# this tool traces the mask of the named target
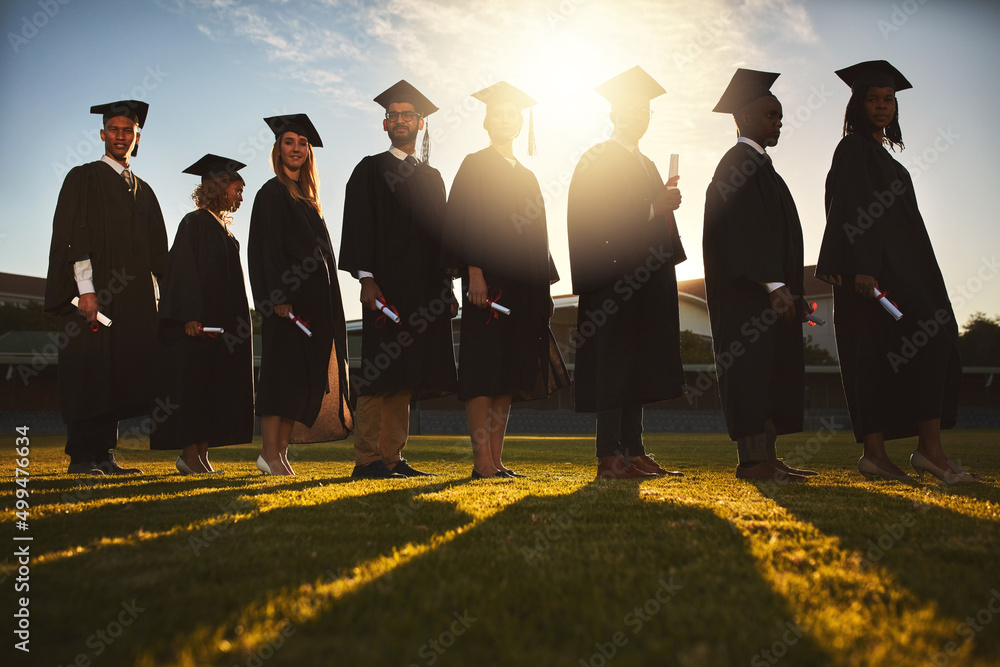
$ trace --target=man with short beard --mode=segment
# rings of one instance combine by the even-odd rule
[[[442,229],[446,203],[445,187],[439,172],[414,156],[418,131],[425,130],[425,150],[428,143],[424,119],[438,109],[424,95],[403,79],[373,99],[387,110],[382,124],[392,144],[388,151],[364,158],[355,169],[347,185],[339,268],[359,278],[363,306],[362,365],[355,383],[358,389],[354,442],[356,464],[351,477],[360,478],[414,477],[428,475],[411,467],[401,455],[408,434],[410,401],[444,395],[458,389],[450,324],[458,308],[448,275],[440,266]],[[401,321],[396,324],[379,309],[377,302],[394,311]]]
[[[779,74],[738,69],[713,112],[733,114],[738,132],[738,142],[723,156],[706,193],[703,245],[707,294],[721,399],[730,437],[737,443],[739,462],[735,477],[745,480],[802,481],[816,472],[789,467],[776,456],[776,436],[802,431],[804,403],[804,356],[801,324],[812,310],[803,299],[803,241],[797,211],[787,186],[776,172],[765,149],[776,145],[780,136],[782,107],[769,89]]]
[[[97,475],[139,473],[138,469],[119,467],[114,458],[120,419],[149,413],[152,406],[151,363],[154,353],[157,307],[156,281],[163,278],[167,257],[167,239],[160,206],[151,188],[131,172],[130,157],[135,155],[149,106],[144,102],[127,100],[91,107],[91,113],[103,115],[101,135],[107,153],[100,160],[73,168],[65,178],[54,214],[44,309],[60,316],[66,344],[59,349],[59,391],[62,416],[67,426],[66,454],[71,457],[68,473]],[[111,319],[112,327],[97,323],[99,314]],[[158,408],[169,411],[169,403]]]

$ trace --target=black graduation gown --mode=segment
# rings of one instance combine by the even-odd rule
[[[703,244],[706,288],[720,395],[729,434],[732,439],[765,433],[765,421],[772,418],[777,435],[802,431],[804,404],[804,365],[801,314],[792,323],[778,322],[763,282],[782,282],[799,301],[799,314],[804,306],[801,298],[803,291],[803,243],[799,218],[789,190],[768,159],[746,143],[738,143],[722,157],[706,193]]]
[[[258,415],[274,415],[295,420],[313,430],[305,433],[297,425],[293,431],[293,441],[312,442],[344,439],[353,427],[353,415],[349,401],[348,365],[345,320],[330,238],[324,221],[315,209],[303,200],[294,199],[286,187],[275,177],[265,183],[255,196],[248,238],[248,269],[256,310],[263,318],[261,361],[255,410]],[[275,306],[291,302],[294,315],[307,321],[313,334],[310,338],[291,320],[274,315]]]
[[[354,385],[361,395],[409,390],[417,400],[455,392],[457,388],[450,310],[452,295],[451,279],[440,265],[441,243],[446,202],[445,186],[438,170],[421,163],[414,167],[387,153],[365,157],[355,169],[347,185],[339,268],[356,276],[360,269],[371,273],[391,307],[395,307],[402,321],[398,326],[373,310],[363,309],[362,367]]]
[[[252,336],[249,311],[238,243],[208,210],[200,209],[186,215],[180,223],[170,252],[159,305],[159,368],[156,397],[171,408],[150,435],[150,449],[174,449],[207,441],[210,447],[252,442],[254,426]],[[198,321],[207,327],[222,327],[226,333],[213,337],[189,337],[183,329],[188,321]]]
[[[167,238],[162,215],[156,196],[146,182],[136,177],[134,197],[123,178],[109,165],[99,160],[71,169],[64,182],[55,211],[45,295],[45,310],[61,316],[59,362],[59,395],[63,420],[68,423],[111,413],[121,418],[149,413],[152,397],[152,369],[156,338],[156,306],[152,276],[162,280],[167,261]],[[93,269],[93,281],[101,312],[112,320],[112,327],[99,326],[95,333],[70,302],[78,294],[72,264],[89,256]]]
[[[568,206],[568,231],[573,289],[579,296],[577,330],[570,341],[576,347],[575,408],[578,412],[593,412],[630,404],[645,404],[681,396],[684,378],[680,355],[678,298],[674,265],[686,260],[673,214],[648,219],[652,200],[664,185],[653,162],[643,155],[642,161],[613,139],[590,148],[579,161],[570,184]]]
[[[560,278],[549,253],[543,197],[534,174],[519,163],[513,166],[491,146],[466,157],[456,175],[448,201],[445,235],[446,264],[462,274],[463,305],[459,357],[459,399],[464,400],[479,396],[512,395],[514,401],[543,398],[570,383],[566,368],[549,326],[551,300],[549,286]],[[491,309],[479,309],[468,300],[468,266],[480,267],[493,300],[511,310],[510,315],[497,314]]]
[[[834,285],[835,325],[841,372],[856,441],[861,442],[865,435],[882,431],[886,440],[917,435],[916,422],[939,418],[943,429],[956,424],[961,371],[957,322],[920,212],[908,171],[874,140],[854,133],[843,138],[838,145],[826,183],[827,224],[815,274]],[[853,290],[854,275],[873,275],[904,315],[897,322],[874,300],[860,297]]]

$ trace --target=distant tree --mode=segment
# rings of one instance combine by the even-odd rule
[[[806,365],[821,366],[837,366],[838,362],[827,350],[812,342],[812,335],[806,335],[804,341],[804,356]]]
[[[44,311],[42,305],[36,302],[30,302],[25,306],[7,304],[0,306],[0,335],[10,331],[57,331],[59,327],[59,318]]]
[[[965,330],[960,334],[959,345],[963,366],[1000,366],[1000,316],[988,317],[983,313],[979,312],[973,314],[963,328]]]
[[[689,330],[680,331],[680,340],[681,356],[683,364],[714,364],[714,356],[711,340],[695,334]]]

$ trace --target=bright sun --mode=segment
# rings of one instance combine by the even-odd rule
[[[600,74],[606,66],[587,37],[562,31],[550,39],[542,41],[527,51],[518,68],[518,86],[539,101],[539,114],[548,115],[570,108],[574,110],[573,117],[561,118],[560,123],[565,122],[572,128],[577,122],[583,122],[594,113],[607,114],[606,105],[592,90],[600,81]]]

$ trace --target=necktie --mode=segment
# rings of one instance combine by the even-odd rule
[[[135,186],[134,179],[133,175],[129,169],[124,169],[122,175],[127,184],[129,193],[134,193]]]
[[[404,161],[409,165],[412,167],[416,167],[418,165],[418,161],[414,156],[410,155],[408,155],[405,159]]]

